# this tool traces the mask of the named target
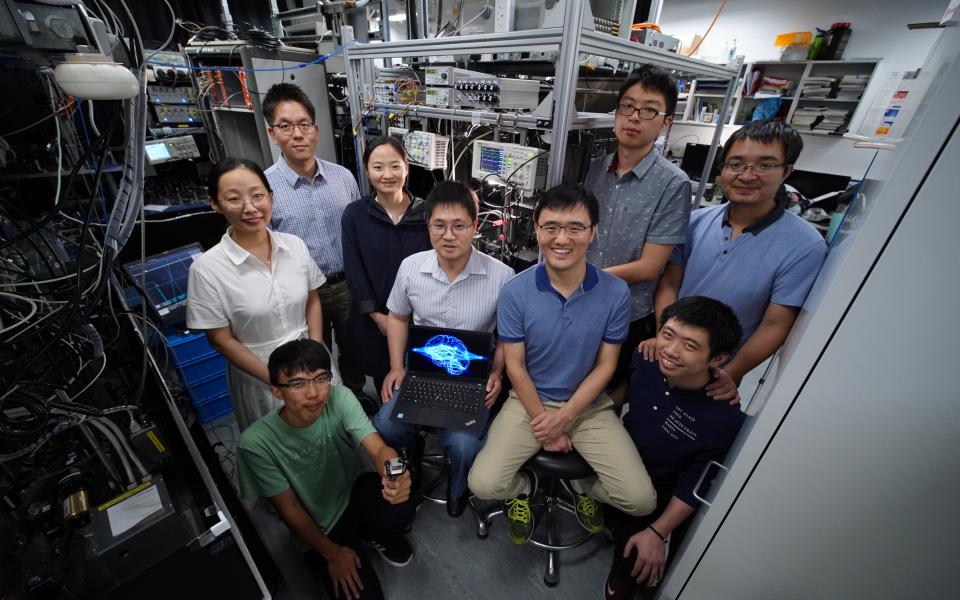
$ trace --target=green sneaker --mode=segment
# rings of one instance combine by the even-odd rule
[[[598,533],[604,528],[603,516],[600,503],[584,494],[577,494],[576,503],[576,515],[581,526],[588,531],[592,533]]]
[[[504,501],[504,512],[507,518],[507,530],[513,542],[517,544],[524,544],[530,539],[534,530],[534,521],[529,499],[526,495],[522,495],[516,498],[510,499]]]

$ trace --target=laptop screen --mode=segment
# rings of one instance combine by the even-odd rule
[[[487,379],[493,357],[491,333],[417,326],[410,326],[407,350],[407,371],[445,378],[472,378]]]
[[[182,323],[186,317],[186,299],[188,273],[195,256],[204,253],[202,248],[197,242],[148,257],[143,262],[144,290],[149,301],[164,325],[170,326]],[[139,283],[141,279],[141,261],[133,261],[123,265],[129,275]]]

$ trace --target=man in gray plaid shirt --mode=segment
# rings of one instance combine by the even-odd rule
[[[271,225],[272,230],[294,234],[305,242],[313,258],[326,278],[326,283],[319,289],[324,323],[324,340],[330,342],[332,328],[340,351],[339,370],[344,383],[362,402],[364,377],[345,351],[350,298],[343,270],[341,235],[341,218],[346,205],[361,198],[354,176],[344,167],[317,158],[315,152],[319,134],[314,106],[302,89],[294,84],[281,83],[271,86],[263,100],[263,115],[269,125],[268,132],[272,140],[280,149],[283,156],[265,171],[275,197]]]

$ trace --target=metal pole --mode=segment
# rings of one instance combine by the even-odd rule
[[[580,40],[583,23],[583,5],[585,0],[570,0],[566,7],[564,17],[564,26],[555,75],[556,86],[554,90],[553,125],[553,137],[546,181],[547,189],[562,182],[566,143],[574,109],[575,92],[579,71],[579,56]]]
[[[733,101],[734,95],[738,86],[739,78],[735,73],[729,81],[728,88],[718,115],[718,121],[711,144],[709,149],[702,176],[698,186],[693,205],[694,209],[698,207],[703,197],[720,142],[724,126],[727,120],[728,112]],[[742,62],[742,57],[738,57],[734,65],[737,69],[737,75]]]

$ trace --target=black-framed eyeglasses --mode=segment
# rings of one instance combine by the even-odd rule
[[[739,175],[744,173],[748,168],[752,169],[754,174],[761,176],[772,173],[785,166],[785,163],[763,162],[755,164],[748,164],[744,162],[735,160],[722,163],[722,169],[732,174]]]
[[[583,235],[590,227],[580,224],[558,225],[550,223],[543,225],[537,225],[538,229],[545,235],[549,237],[557,237],[561,231],[565,231],[568,237],[575,238]]]
[[[311,122],[301,122],[296,124],[286,123],[281,123],[272,125],[273,128],[286,135],[290,135],[295,127],[299,129],[301,133],[306,134],[311,133],[316,125]]]
[[[442,223],[428,223],[428,227],[431,232],[437,235],[444,235],[448,229],[452,230],[454,234],[461,235],[466,232],[471,228],[472,224],[454,223],[449,225]]]
[[[317,387],[322,387],[328,384],[332,381],[332,374],[328,372],[318,374],[318,375],[312,378],[295,378],[290,380],[284,384],[275,384],[277,387],[290,389],[296,391],[305,391],[310,383]]]
[[[620,115],[626,117],[631,117],[635,112],[642,120],[652,120],[660,116],[668,116],[669,113],[658,111],[654,108],[648,107],[638,107],[628,103],[619,103],[615,112]]]

